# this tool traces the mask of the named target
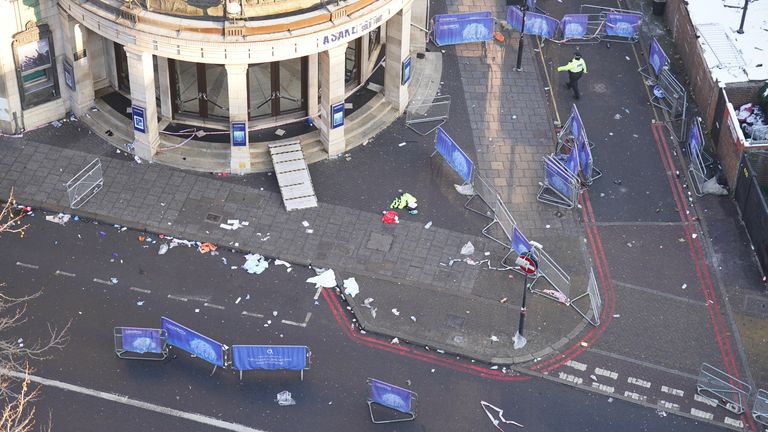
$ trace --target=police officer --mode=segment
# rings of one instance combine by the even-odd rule
[[[563,66],[558,67],[558,72],[563,71],[568,71],[569,75],[569,81],[566,85],[567,88],[573,90],[575,99],[579,99],[580,95],[578,87],[578,81],[582,76],[583,74],[587,73],[587,67],[579,52],[575,52],[573,57],[569,63]]]

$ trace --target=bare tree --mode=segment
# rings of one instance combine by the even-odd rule
[[[26,321],[25,315],[28,302],[39,296],[41,292],[19,297],[11,297],[5,294],[6,283],[0,281],[0,403],[3,407],[0,419],[0,432],[30,432],[34,430],[36,413],[33,402],[40,393],[40,387],[32,384],[29,378],[32,370],[28,363],[30,359],[39,360],[47,358],[51,350],[63,348],[68,339],[69,322],[61,329],[49,325],[46,338],[30,344],[20,343],[7,335],[14,329]],[[0,236],[8,233],[23,236],[29,225],[21,222],[25,212],[17,207],[12,189],[9,198],[3,205],[0,211]],[[48,425],[41,429],[50,431],[50,419]],[[22,375],[24,379],[15,379]]]

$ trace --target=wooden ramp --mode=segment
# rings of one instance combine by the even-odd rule
[[[317,207],[317,201],[305,159],[299,141],[293,142],[279,142],[268,144],[276,176],[281,192],[286,211],[308,208]]]

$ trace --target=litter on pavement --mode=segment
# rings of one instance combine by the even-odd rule
[[[314,277],[309,278],[305,281],[308,283],[314,283],[316,288],[332,288],[337,286],[337,283],[334,271],[332,269],[328,269]]]
[[[359,292],[359,287],[354,277],[343,280],[344,294],[352,297],[353,299]]]
[[[252,273],[260,274],[268,268],[268,263],[264,257],[258,254],[247,254],[245,256],[246,262],[241,266],[250,274],[254,274]]]
[[[60,213],[56,215],[49,215],[45,217],[46,221],[57,223],[63,226],[70,220],[71,216],[72,215]]]
[[[158,255],[164,255],[169,249],[169,248],[168,244],[162,243],[164,244],[161,244],[159,249],[158,251]]]
[[[461,254],[464,255],[470,255],[474,254],[475,249],[471,241],[468,241],[461,249]]]
[[[291,393],[287,391],[282,391],[276,395],[276,400],[279,406],[286,406],[295,405],[296,403],[294,399],[292,397]]]
[[[511,420],[506,420],[503,415],[503,410],[485,401],[481,401],[481,405],[483,409],[495,427],[499,430],[503,432],[505,430],[500,427],[500,423],[510,424],[523,428],[521,427],[525,427],[521,424]]]
[[[217,246],[209,242],[204,242],[206,243],[201,243],[198,247],[198,251],[202,254],[204,254],[210,252],[216,251],[217,247]]]
[[[382,222],[385,224],[395,224],[399,223],[399,217],[397,212],[395,211],[390,210],[385,212],[384,213],[382,217]]]
[[[454,184],[454,186],[457,191],[460,195],[469,196],[470,196],[474,195],[474,191],[472,185],[470,184],[464,184],[462,185]]]

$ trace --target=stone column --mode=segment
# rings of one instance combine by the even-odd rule
[[[135,154],[143,159],[150,160],[156,152],[159,144],[159,132],[155,94],[153,59],[152,53],[139,51],[134,48],[125,47],[128,64],[132,106],[144,109],[144,132],[137,131],[133,125]]]
[[[346,43],[318,54],[320,97],[320,119],[318,126],[321,132],[321,140],[329,156],[335,156],[345,151],[344,125],[333,129],[332,106],[344,102],[345,94],[345,83],[344,79]]]
[[[403,9],[389,19],[386,24],[386,52],[385,75],[384,91],[386,99],[400,113],[404,112],[408,102],[408,85],[402,86],[402,62],[408,57],[410,50],[410,36],[411,4],[407,2]]]
[[[227,73],[228,94],[230,122],[245,122],[247,131],[248,123],[248,95],[247,78],[248,64],[228,64],[225,66]],[[248,138],[246,133],[246,146],[231,146],[231,156],[230,169],[233,174],[244,174],[250,171],[250,155]]]
[[[6,41],[0,45],[0,131],[7,133],[15,133],[20,132],[23,127],[22,118],[21,100],[18,88],[14,55],[11,42],[13,33],[16,31],[16,27],[9,22],[15,15],[14,7],[16,3],[8,2],[0,2],[0,16],[7,17],[6,25],[0,26],[0,40]]]
[[[412,7],[412,13],[411,22],[415,25],[410,25],[411,37],[411,48],[412,52],[424,52],[426,49],[426,41],[427,35],[422,29],[428,28],[428,0],[413,0]]]
[[[161,117],[172,121],[173,113],[171,94],[171,83],[169,73],[168,58],[157,56],[158,76],[155,78],[159,80],[160,103]]]
[[[73,68],[73,74],[75,89],[73,90],[66,84],[66,74],[64,81],[60,83],[60,89],[69,94],[70,106],[71,111],[79,116],[87,112],[94,102],[94,91],[92,74],[88,60],[88,54],[100,55],[100,53],[88,53],[86,49],[89,30],[62,10],[60,10],[60,18],[62,30],[62,38],[64,42],[64,58]]]
[[[310,116],[315,116],[318,111],[319,96],[318,65],[318,53],[308,55],[307,68],[308,66],[307,77],[308,82],[307,89],[307,114]]]

